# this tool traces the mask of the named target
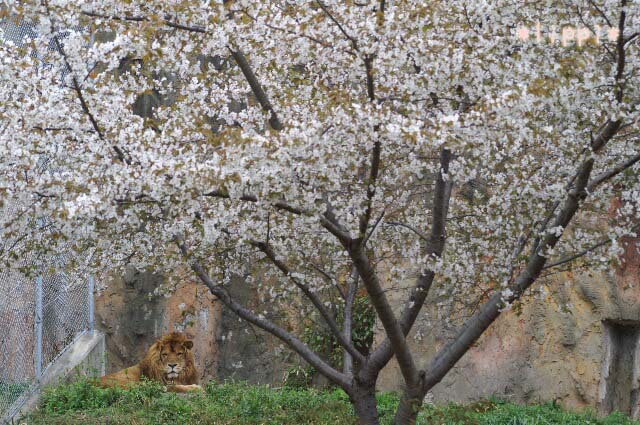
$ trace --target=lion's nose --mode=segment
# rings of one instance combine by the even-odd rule
[[[176,364],[168,364],[169,367],[173,369],[174,368],[178,365]]]

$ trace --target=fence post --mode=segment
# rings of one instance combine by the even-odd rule
[[[94,278],[91,274],[88,278],[88,330],[92,332],[94,329],[94,289],[95,285]]]
[[[42,378],[42,339],[43,317],[43,279],[41,275],[36,278],[36,286],[35,303],[36,307],[35,316],[35,377],[38,382]]]

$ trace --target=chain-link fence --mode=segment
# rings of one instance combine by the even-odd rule
[[[26,231],[24,237],[19,236],[13,240],[0,240],[0,248],[22,252],[19,266],[36,272],[28,277],[17,269],[11,270],[0,270],[0,422],[16,413],[47,372],[48,367],[83,333],[93,329],[93,280],[88,274],[78,271],[83,261],[77,261],[71,249],[52,255],[41,256],[27,249],[19,250],[29,238],[37,238],[46,244],[46,239],[56,232],[49,220],[45,217],[30,221],[26,227],[34,232]],[[37,27],[33,22],[15,17],[12,12],[14,1],[0,2],[0,11],[3,17],[0,21],[0,43],[10,42],[17,47],[26,47],[29,41],[37,37]],[[9,223],[13,218],[22,216],[24,199],[0,202],[0,220]],[[49,67],[43,53],[58,51],[53,37],[44,52],[31,51],[31,56],[41,60],[41,66]],[[56,172],[50,165],[46,156],[37,160],[37,173]],[[59,41],[64,40],[71,33],[64,29],[56,35]],[[61,68],[61,81],[67,70]],[[73,27],[77,31],[82,29]]]
[[[29,285],[18,273],[4,272],[0,276],[0,317],[0,363],[4,366],[0,370],[0,417],[4,415],[19,397],[31,387],[35,377],[34,349],[35,345],[35,299],[34,294],[35,284]]]
[[[12,416],[21,406],[24,399],[36,388],[41,377],[47,372],[47,368],[82,334],[93,329],[93,279],[88,276],[64,273],[46,274],[29,279],[16,272],[0,272],[0,418]]]
[[[48,369],[63,352],[84,332],[93,330],[93,308],[94,280],[88,273],[82,271],[86,266],[82,260],[83,255],[78,255],[68,244],[54,253],[38,250],[55,239],[57,231],[51,220],[43,217],[35,219],[29,218],[23,213],[28,202],[18,199],[10,199],[0,203],[0,224],[15,221],[21,217],[25,222],[24,229],[16,235],[7,236],[0,241],[0,252],[13,254],[17,258],[7,270],[9,264],[3,261],[0,266],[6,269],[0,269],[0,424],[5,419],[14,416],[33,392],[38,389],[40,380],[45,377]]]
[[[8,264],[3,261],[0,271],[0,424],[5,419],[14,416],[33,392],[38,389],[40,380],[45,377],[48,369],[65,350],[84,332],[93,330],[94,280],[88,273],[81,271],[85,267],[81,258],[69,245],[53,254],[31,249],[28,242],[37,239],[40,244],[46,245],[58,232],[47,218],[28,219],[22,233],[0,241],[0,252],[12,251],[20,260],[7,269]],[[23,215],[25,204],[19,200],[6,200],[0,206],[0,223],[12,221]]]

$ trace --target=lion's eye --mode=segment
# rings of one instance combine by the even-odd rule
[[[177,356],[182,357],[183,355],[183,353],[181,352],[177,354],[179,355]]]

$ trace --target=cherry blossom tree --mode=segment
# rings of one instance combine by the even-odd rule
[[[96,270],[109,271],[126,264],[174,273],[186,266],[230,311],[278,339],[348,394],[361,424],[378,424],[374,387],[380,370],[395,356],[405,387],[396,416],[397,424],[414,423],[423,399],[505,309],[512,307],[543,274],[578,264],[607,268],[620,253],[620,238],[637,236],[640,202],[638,121],[640,4],[626,0],[504,1],[248,1],[42,1],[25,1],[2,7],[4,42],[0,47],[0,204],[2,208],[0,258],[9,267],[26,251],[73,249],[93,253],[87,261]],[[270,309],[293,309],[319,316],[345,352],[341,371],[305,344],[288,323],[242,304],[228,291],[233,276],[240,274]],[[427,303],[453,303],[474,300],[481,305],[459,328],[455,336],[424,364],[413,356],[406,337]],[[384,330],[384,339],[366,355],[355,348],[351,335],[353,301],[364,290]],[[400,308],[393,308],[388,294],[408,279],[414,281]],[[37,238],[36,219],[46,217],[55,237]],[[144,99],[151,99],[143,114],[131,107]],[[336,320],[335,305],[344,308],[344,320]],[[14,29],[26,25],[33,29],[17,36]],[[612,212],[610,204],[615,197],[622,205]]]

